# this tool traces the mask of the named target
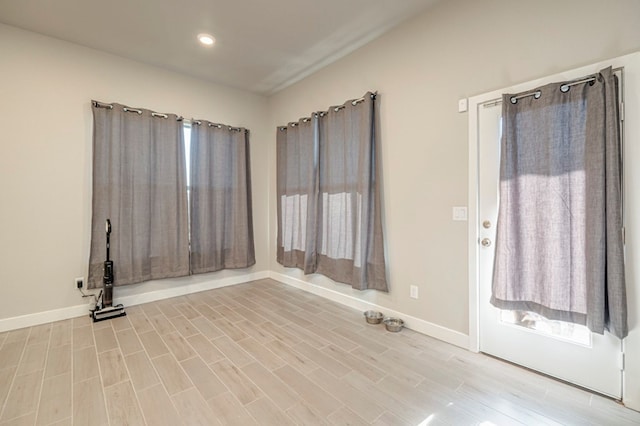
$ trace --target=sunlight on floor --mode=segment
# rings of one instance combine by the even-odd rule
[[[434,420],[435,418],[435,413],[430,415],[426,418],[426,419],[417,425],[418,426],[426,426],[430,424],[430,422]]]

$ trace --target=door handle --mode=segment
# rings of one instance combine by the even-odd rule
[[[491,246],[492,241],[488,238],[485,238],[481,240],[481,243],[483,247],[487,247]]]

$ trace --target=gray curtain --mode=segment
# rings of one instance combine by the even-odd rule
[[[195,274],[228,269],[245,268],[255,264],[255,256],[253,232],[249,143],[249,132],[242,128],[232,128],[204,121],[193,120],[190,147],[190,164],[191,272]]]
[[[372,289],[388,292],[386,276],[383,234],[382,235],[378,115],[379,100],[371,93],[367,93],[363,98],[348,102],[278,130],[278,192],[279,204],[278,261],[285,266],[298,267],[308,273],[316,272],[359,290]]]
[[[277,130],[277,205],[278,223],[277,246],[277,261],[285,267],[296,267],[308,274],[316,271],[316,231],[318,184],[318,143],[319,133],[318,122],[319,114],[313,114],[311,118],[304,119]]]
[[[93,174],[92,227],[88,287],[93,288],[102,286],[103,264],[105,257],[105,221],[108,217],[112,223],[111,246],[111,257],[114,262],[115,286],[156,279],[189,275],[188,223],[185,160],[182,122],[174,114],[156,114],[144,109],[132,109],[115,103],[109,108],[93,100],[94,133],[93,138]]]
[[[503,129],[501,150],[500,197],[493,285],[491,303],[501,309],[533,311],[551,319],[586,325],[591,331],[602,334],[606,328],[621,339],[628,334],[622,231],[620,127],[617,79],[609,67],[596,75],[594,81],[563,87],[563,83],[550,84],[537,89],[540,95],[522,97],[512,102],[513,94],[503,95]]]
[[[318,245],[317,272],[327,276],[339,282],[351,284],[353,288],[361,290],[368,289],[388,291],[386,277],[381,215],[380,191],[379,136],[376,128],[379,100],[368,92],[360,102],[349,101],[338,107],[329,108],[328,112],[320,117],[320,157],[319,168],[320,184],[318,202]]]

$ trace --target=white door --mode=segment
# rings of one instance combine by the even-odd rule
[[[478,129],[477,138],[478,173],[477,226],[478,297],[479,349],[484,352],[618,399],[622,398],[622,342],[611,334],[600,335],[591,333],[586,327],[557,321],[549,321],[532,313],[499,310],[490,304],[498,203],[499,155],[500,144],[501,114],[500,94],[522,92],[547,83],[575,79],[600,70],[609,64],[598,64],[503,90],[474,98],[474,119]],[[617,64],[619,78],[623,77],[623,66]]]

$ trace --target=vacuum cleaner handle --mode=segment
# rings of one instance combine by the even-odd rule
[[[105,227],[106,233],[106,260],[109,261],[110,259],[109,254],[110,256],[110,244],[111,224],[110,219],[106,219]]]
[[[106,260],[104,263],[103,285],[104,289],[103,298],[103,306],[108,307],[112,306],[113,289],[114,277],[114,265],[109,256],[110,248],[110,242],[111,224],[109,219],[106,219],[106,225],[105,223],[106,233]]]

